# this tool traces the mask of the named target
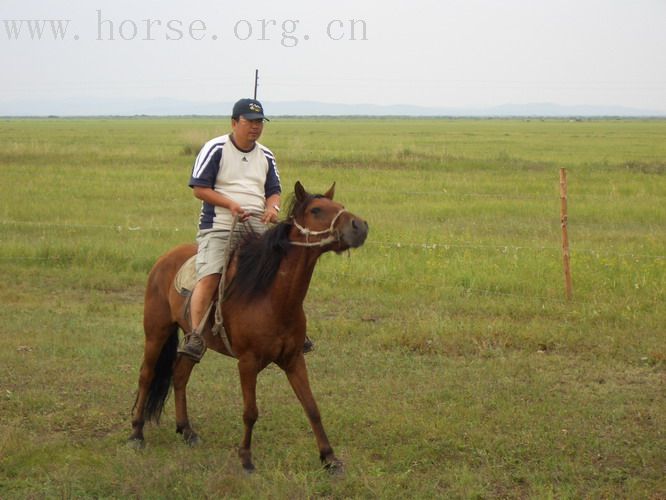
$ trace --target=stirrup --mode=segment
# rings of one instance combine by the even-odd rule
[[[197,364],[202,358],[207,348],[205,340],[201,333],[194,331],[193,332],[185,334],[178,348],[177,352],[185,355],[192,359]]]

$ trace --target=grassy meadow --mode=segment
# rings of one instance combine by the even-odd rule
[[[324,255],[317,266],[306,304],[315,351],[307,357],[312,386],[332,445],[347,467],[344,476],[332,477],[320,469],[315,441],[302,409],[280,370],[271,366],[258,377],[259,418],[252,441],[256,474],[244,475],[235,451],[242,435],[242,403],[235,361],[209,351],[189,383],[189,415],[204,443],[190,450],[177,434],[171,397],[160,425],[146,425],[146,448],[138,452],[126,446],[143,345],[142,318],[143,286],[154,260],[172,246],[193,240],[199,205],[186,186],[194,157],[205,140],[228,131],[227,119],[0,119],[0,498],[510,498],[666,498],[666,120],[616,120],[571,122],[563,120],[272,119],[261,140],[276,153],[285,193],[300,179],[309,190],[321,192],[337,181],[337,199],[370,222],[370,235],[365,246],[347,255]],[[565,301],[562,271],[559,184],[559,167],[568,168],[573,301]]]

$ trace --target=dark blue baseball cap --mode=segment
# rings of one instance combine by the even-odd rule
[[[263,112],[263,107],[259,101],[254,99],[244,98],[246,99],[241,99],[234,104],[232,114],[232,118],[237,119],[241,116],[248,120],[253,120],[262,119],[268,121]]]

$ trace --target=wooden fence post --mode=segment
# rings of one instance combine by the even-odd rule
[[[572,298],[572,281],[570,265],[570,259],[569,244],[567,226],[568,222],[567,201],[567,177],[565,168],[560,168],[560,180],[561,216],[562,238],[563,260],[565,282],[566,298],[570,301]]]

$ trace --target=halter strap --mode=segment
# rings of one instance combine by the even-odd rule
[[[332,220],[328,229],[317,231],[313,231],[300,225],[295,219],[292,219],[294,226],[299,230],[300,234],[305,236],[306,242],[293,241],[289,242],[293,245],[305,247],[322,247],[331,243],[339,241],[340,237],[334,226],[341,215],[347,211],[343,208],[338,211],[338,212]],[[309,236],[319,236],[329,234],[329,236],[315,242],[309,242]]]

